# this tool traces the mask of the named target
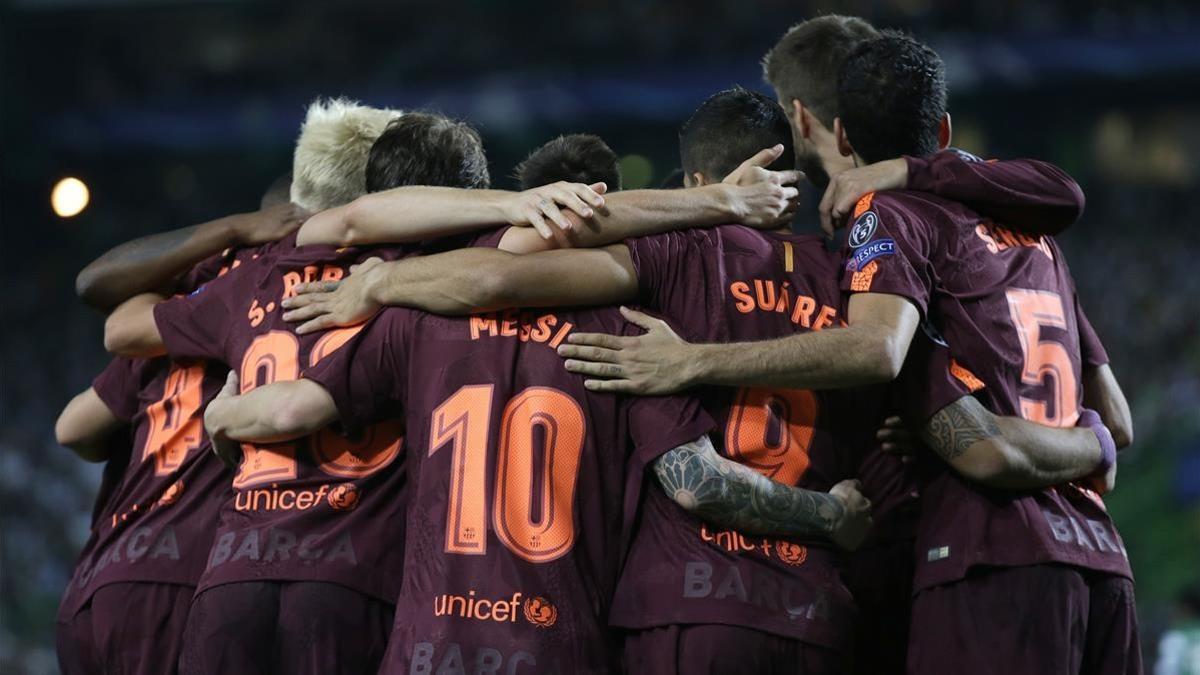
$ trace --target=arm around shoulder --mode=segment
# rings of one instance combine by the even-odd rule
[[[166,298],[153,292],[132,297],[119,305],[106,319],[104,330],[104,345],[106,350],[113,354],[124,356],[156,356],[166,352],[154,316],[154,307]]]
[[[72,450],[81,458],[90,462],[100,462],[109,459],[104,453],[104,440],[108,435],[121,426],[122,422],[113,414],[94,389],[90,388],[75,396],[63,409],[55,423],[55,436],[59,444]]]

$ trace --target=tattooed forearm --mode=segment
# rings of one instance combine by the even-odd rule
[[[951,461],[959,457],[976,442],[999,436],[1001,432],[992,415],[974,398],[964,397],[940,410],[928,420],[922,432],[923,439],[937,454],[947,461]]]
[[[839,499],[831,494],[800,489],[775,482],[749,468],[720,456],[713,447],[708,437],[704,436],[669,452],[657,460],[654,466],[655,474],[664,491],[685,509],[712,523],[747,533],[801,536],[827,536],[833,532],[842,518],[846,508]]]

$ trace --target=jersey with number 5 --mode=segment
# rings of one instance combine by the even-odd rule
[[[636,330],[615,309],[527,312],[518,310],[460,318],[440,317],[402,309],[387,309],[346,347],[304,375],[329,390],[347,428],[402,414],[406,419],[411,494],[406,544],[405,577],[383,673],[444,672],[465,667],[483,672],[576,673],[611,672],[613,643],[605,622],[646,464],[659,455],[705,434],[713,424],[695,401],[679,397],[629,398],[587,392],[581,377],[567,372],[555,350],[575,330],[629,334]]]
[[[402,426],[392,421],[349,439],[329,429],[292,442],[271,444],[242,444],[244,458],[232,478],[232,490],[222,505],[216,534],[199,590],[226,583],[267,580],[325,581],[346,586],[388,602],[396,600],[401,574],[405,480],[400,457]],[[302,282],[342,278],[351,266],[370,256],[397,257],[395,249],[336,249],[331,246],[295,247],[295,234],[239,256],[242,263],[189,295],[159,304],[154,316],[168,354],[175,358],[208,359],[224,363],[239,373],[242,393],[273,382],[297,379],[307,369],[333,353],[362,327],[353,327],[300,336],[282,318],[281,302]]]
[[[920,312],[926,330],[943,337],[953,358],[948,367],[993,412],[1054,426],[1073,426],[1078,418],[1082,399],[1081,372],[1082,355],[1104,353],[1081,310],[1064,255],[1052,238],[1027,235],[981,217],[965,206],[921,193],[898,191],[865,196],[856,207],[845,253],[843,288],[848,291],[894,294],[907,298]],[[922,527],[918,539],[916,588],[958,580],[974,565],[1020,565],[1054,562],[1130,576],[1125,548],[1098,494],[1074,483],[1026,493],[1004,493],[969,483],[936,461],[936,476],[924,492]],[[932,360],[928,369],[906,367],[902,383],[913,418],[927,418],[945,403],[929,399],[924,381],[945,376],[946,364]]]

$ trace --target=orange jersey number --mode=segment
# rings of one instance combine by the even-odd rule
[[[1011,317],[1019,338],[1024,358],[1022,383],[1033,386],[1049,386],[1046,401],[1021,397],[1020,401],[1022,418],[1052,426],[1072,426],[1078,418],[1078,380],[1066,348],[1060,342],[1043,339],[1042,327],[1067,328],[1062,296],[1054,292],[1020,289],[1008,289],[1007,294]]]
[[[388,465],[399,455],[402,443],[403,425],[399,420],[391,420],[372,426],[364,431],[362,440],[354,443],[326,428],[316,433],[312,439],[312,450],[324,473],[343,478],[357,478],[369,475]],[[361,325],[327,331],[310,352],[310,366],[315,365],[347,342],[362,329]]]
[[[298,355],[299,345],[297,338],[291,332],[271,331],[255,338],[244,355],[239,374],[241,394],[245,394],[259,387],[276,382],[296,380],[299,375]],[[233,482],[233,488],[240,489],[267,482],[293,479],[297,476],[296,443],[277,443],[266,447],[243,442],[243,458]]]
[[[155,475],[161,476],[171,473],[181,465],[189,452],[200,445],[203,428],[202,419],[198,414],[203,399],[202,386],[204,374],[204,365],[195,365],[186,367],[173,364],[166,379],[162,398],[148,407],[147,412],[149,431],[143,447],[142,462],[153,458],[155,462]]]
[[[807,470],[810,463],[808,452],[813,440],[818,408],[816,396],[809,390],[744,388],[739,390],[734,404],[731,408],[725,436],[725,446],[730,458],[752,468],[773,480],[789,485],[795,485]]]
[[[586,430],[582,409],[574,399],[555,388],[528,387],[508,402],[502,412],[491,523],[502,544],[519,557],[535,563],[552,561],[567,553],[575,542],[574,497]],[[452,457],[445,550],[452,553],[480,555],[486,553],[486,466],[493,394],[491,385],[465,385],[434,410],[431,420],[429,456],[450,444]]]
[[[351,442],[326,429],[315,434],[312,439],[312,450],[320,469],[328,475],[343,478],[359,478],[375,472],[390,464],[400,452],[402,425],[398,422],[386,422],[365,430],[363,441]],[[244,355],[240,370],[241,393],[245,394],[257,387],[275,382],[296,380],[299,376],[299,342],[291,332],[271,331],[255,338]],[[297,443],[262,445],[243,443],[244,457],[233,483],[234,488],[241,489],[264,483],[294,479],[297,475]],[[315,364],[347,342],[362,326],[328,331],[316,344],[310,354],[309,365]]]

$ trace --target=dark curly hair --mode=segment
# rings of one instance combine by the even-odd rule
[[[923,157],[935,153],[939,148],[940,123],[946,112],[947,90],[944,63],[934,50],[910,37],[894,31],[885,31],[882,36],[859,44],[843,64],[838,83],[838,110],[848,139],[857,154],[869,163],[905,155]]]
[[[735,87],[714,94],[702,103],[682,127],[680,133],[680,148],[682,168],[687,177],[698,171],[710,179],[719,181],[756,153],[778,144],[784,145],[785,151],[771,168],[776,169],[789,169],[794,161],[793,144],[790,124],[782,107],[768,96],[740,87]]]
[[[522,190],[560,181],[590,184],[598,182],[605,182],[609,192],[621,189],[621,175],[617,155],[599,136],[588,134],[569,134],[553,139],[532,152],[527,158],[516,167],[515,176]]]

